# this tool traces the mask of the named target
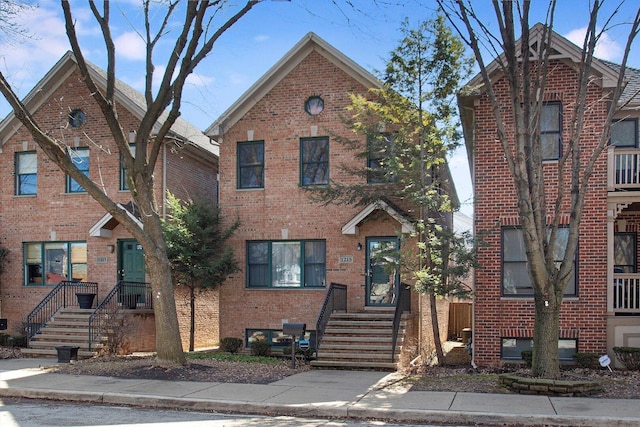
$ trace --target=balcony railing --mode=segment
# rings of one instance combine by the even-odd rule
[[[613,311],[617,314],[629,314],[640,315],[640,274],[634,273],[616,273],[614,276],[613,285],[609,291],[609,297],[612,304]]]
[[[640,149],[628,148],[621,148],[609,147],[607,156],[608,178],[608,187],[610,191],[617,189],[636,189],[640,190]]]

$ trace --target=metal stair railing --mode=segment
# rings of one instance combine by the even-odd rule
[[[138,307],[142,303],[142,309],[152,309],[151,287],[149,283],[143,282],[118,281],[108,294],[98,305],[94,311],[89,317],[88,322],[89,334],[88,348],[90,352],[95,343],[101,341],[100,337],[104,330],[113,324],[119,310],[126,309],[133,309]]]
[[[315,348],[317,352],[319,348],[321,340],[323,336],[332,312],[339,310],[347,311],[347,286],[341,284],[331,283],[327,291],[323,305],[320,311],[316,325],[316,337]]]
[[[393,325],[392,341],[391,362],[395,362],[395,353],[400,323],[403,312],[411,310],[411,297],[410,286],[402,283],[400,285],[400,290],[394,314]]]
[[[72,307],[79,307],[75,293],[94,293],[97,298],[98,288],[98,284],[94,282],[62,281],[53,288],[27,316],[26,323],[27,347],[31,340],[41,329],[46,323],[50,321],[53,317],[61,308]]]

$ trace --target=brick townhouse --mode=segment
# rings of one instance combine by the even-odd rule
[[[640,346],[640,276],[638,272],[637,233],[640,222],[640,186],[638,137],[640,70],[627,69],[627,84],[622,101],[630,101],[618,115],[612,127],[610,144],[597,161],[585,204],[573,281],[568,284],[561,310],[559,353],[560,361],[571,361],[574,352],[608,353],[613,360],[613,346]],[[467,86],[477,89],[473,94],[461,96],[459,102],[472,176],[475,201],[474,210],[474,232],[483,236],[488,245],[479,252],[481,268],[475,272],[474,322],[473,329],[474,361],[479,365],[496,365],[521,358],[521,351],[530,349],[533,332],[533,293],[528,276],[513,182],[496,135],[496,126],[488,98],[482,89],[480,76],[475,76]],[[557,189],[557,161],[569,134],[570,113],[577,88],[577,69],[581,60],[581,49],[557,34],[553,34],[550,72],[544,95],[542,132],[555,137],[546,138],[544,170],[550,204]],[[589,86],[582,147],[584,154],[591,153],[602,133],[606,114],[605,98],[616,82],[619,69],[617,65],[595,59],[593,66],[593,79]],[[497,95],[508,104],[507,79],[489,64]],[[542,25],[532,27],[531,46],[539,41]],[[563,223],[568,225],[569,215],[567,207],[563,206]],[[513,120],[507,107],[504,111],[506,121]]]
[[[43,152],[14,115],[10,114],[0,124],[0,179],[2,183],[0,194],[0,244],[9,250],[8,262],[0,281],[0,317],[7,319],[9,334],[23,334],[26,315],[62,280],[98,282],[97,302],[106,296],[118,280],[145,282],[145,269],[142,248],[116,221],[74,181],[64,174]],[[86,175],[104,188],[105,193],[135,214],[118,150],[99,109],[81,78],[73,54],[69,52],[63,56],[23,100],[41,127],[59,140]],[[199,130],[180,118],[170,133],[171,140],[164,144],[155,170],[157,198],[163,200],[166,189],[183,199],[197,194],[207,197],[215,204],[217,195],[217,147]],[[121,82],[117,82],[117,97],[119,119],[125,131],[135,131],[145,110],[144,95]],[[197,300],[208,302],[198,307],[196,345],[201,347],[217,344],[217,323],[208,320],[218,315],[214,296]],[[176,298],[185,348],[188,343],[188,297],[178,288]],[[155,343],[152,327],[139,332],[137,343],[141,350],[154,349]],[[105,87],[105,72],[92,65],[90,70],[98,85]]]
[[[283,324],[307,324],[306,338],[315,343],[321,310],[335,283],[345,287],[339,298],[345,299],[340,311],[363,316],[354,321],[362,323],[393,316],[401,288],[398,275],[386,271],[375,254],[383,247],[397,247],[399,232],[407,235],[414,230],[413,220],[407,210],[388,200],[381,200],[368,206],[321,204],[311,202],[306,189],[329,184],[329,179],[349,183],[361,182],[365,180],[344,171],[341,166],[364,167],[367,160],[358,159],[335,139],[336,135],[350,135],[344,121],[350,93],[367,94],[369,88],[380,87],[380,81],[312,32],[300,41],[208,128],[205,133],[220,144],[220,205],[226,218],[240,218],[240,227],[234,235],[232,244],[243,271],[230,277],[220,289],[220,337],[237,337],[243,339],[247,348],[253,341],[267,339],[275,348],[287,346],[289,337],[283,333]],[[428,300],[412,292],[404,338],[404,348],[412,347],[412,352],[432,348]],[[358,345],[343,361],[350,361],[353,366],[364,366],[364,359],[356,359],[352,353],[364,353],[366,347],[383,342],[384,338],[362,334],[366,336],[344,335],[341,339]],[[444,301],[440,307],[441,336],[446,338],[448,304]],[[320,360],[330,346],[326,331],[321,346]]]

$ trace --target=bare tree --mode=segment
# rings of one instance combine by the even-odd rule
[[[32,135],[35,141],[48,157],[77,182],[137,239],[144,249],[147,270],[152,284],[156,327],[156,345],[158,362],[167,364],[184,362],[174,297],[170,264],[167,254],[157,200],[155,198],[154,171],[158,157],[166,137],[180,114],[184,86],[187,78],[209,53],[222,34],[261,1],[251,0],[231,11],[231,15],[217,26],[217,20],[233,7],[223,0],[209,1],[192,1],[166,0],[158,7],[165,12],[157,28],[153,28],[154,0],[142,1],[144,16],[144,29],[139,33],[146,43],[146,74],[145,85],[146,111],[136,130],[134,150],[129,147],[129,138],[119,120],[115,97],[116,89],[116,49],[111,30],[110,1],[104,1],[101,8],[93,1],[89,1],[91,12],[102,33],[107,60],[106,75],[106,89],[102,90],[93,79],[77,36],[71,1],[61,0],[67,35],[84,81],[102,112],[128,173],[128,184],[133,200],[141,213],[143,228],[139,225],[95,183],[77,168],[65,149],[64,145],[40,126],[11,88],[4,75],[0,74],[0,90],[11,106],[15,115]],[[172,51],[164,65],[165,70],[155,92],[153,78],[155,69],[154,54],[160,40],[166,41],[170,35],[174,35]],[[173,20],[181,19],[178,31],[168,31]]]
[[[36,5],[27,0],[14,0],[10,1],[0,1],[0,40],[5,40],[10,43],[13,42],[19,42],[22,38],[30,36],[28,30],[23,26],[16,23],[16,19],[19,15],[36,7]]]
[[[438,0],[439,5],[473,52],[479,68],[484,92],[490,102],[497,127],[497,136],[513,179],[528,263],[528,271],[534,291],[535,306],[533,372],[537,376],[552,378],[559,375],[558,345],[560,309],[566,286],[572,275],[585,199],[596,162],[607,144],[612,119],[621,106],[621,95],[625,85],[625,69],[631,46],[639,31],[640,11],[636,13],[631,23],[615,88],[605,94],[599,103],[605,103],[606,119],[597,143],[592,150],[584,150],[584,121],[594,106],[589,104],[588,92],[593,82],[594,53],[597,42],[613,24],[613,16],[620,11],[621,2],[610,16],[602,16],[602,1],[594,0],[591,4],[590,14],[583,45],[581,62],[577,68],[577,85],[574,98],[563,102],[569,107],[563,112],[570,125],[557,166],[557,192],[552,192],[544,177],[540,122],[544,96],[553,63],[554,24],[555,0],[550,0],[544,25],[537,27],[539,42],[532,45],[533,35],[529,21],[531,1],[527,0],[492,1],[499,30],[499,34],[492,34],[487,23],[482,21],[469,0]],[[508,97],[501,97],[495,90],[494,72],[501,72],[507,83]],[[562,216],[568,214],[570,218],[566,243],[561,240],[558,232]],[[497,59],[491,64],[486,64],[482,49],[488,49]],[[557,245],[563,246],[563,257],[559,264],[557,257]],[[517,118],[510,122],[506,116]]]

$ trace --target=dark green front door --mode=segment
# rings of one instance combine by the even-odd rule
[[[366,306],[395,306],[397,299],[399,277],[395,261],[399,245],[397,237],[371,237],[367,239],[367,251],[366,255],[367,265],[366,298]]]
[[[121,240],[118,242],[119,246],[119,268],[118,270],[119,280],[134,282],[145,282],[145,270],[144,253],[140,244],[134,240]]]

